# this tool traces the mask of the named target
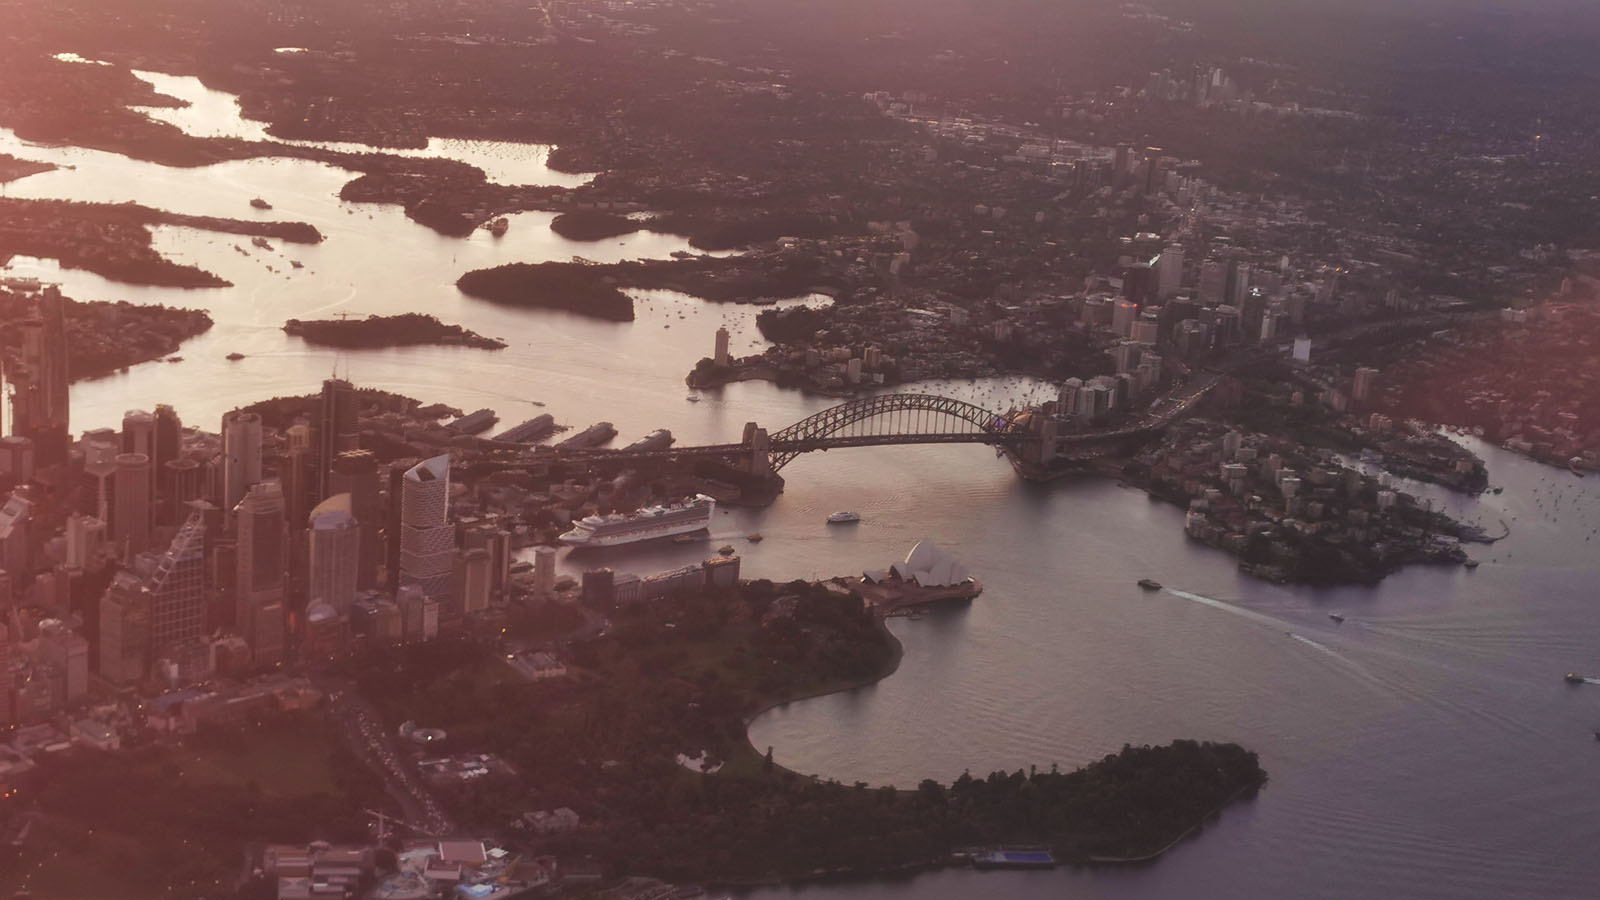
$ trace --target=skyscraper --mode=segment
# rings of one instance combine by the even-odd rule
[[[328,379],[323,382],[317,437],[318,444],[317,461],[318,469],[317,500],[325,499],[334,492],[331,482],[335,460],[343,452],[359,449],[359,432],[357,422],[357,409],[355,389],[349,382],[341,379]]]
[[[1123,297],[1135,304],[1143,304],[1156,288],[1156,272],[1149,261],[1141,260],[1129,266],[1123,273]]]
[[[375,454],[364,449],[343,452],[335,458],[331,478],[331,494],[349,493],[351,510],[360,526],[360,551],[358,556],[357,585],[358,590],[371,590],[376,586],[378,565],[383,556],[380,524],[383,520],[379,489],[378,461]]]
[[[275,480],[251,485],[236,509],[237,533],[235,603],[236,628],[251,646],[256,664],[264,665],[280,661],[283,653],[285,554],[284,500],[280,484]]]
[[[167,462],[178,458],[182,449],[182,423],[174,408],[165,404],[155,406],[155,451],[152,458],[159,477],[161,471]]]
[[[75,513],[68,516],[65,532],[66,554],[65,564],[69,571],[87,571],[95,562],[105,537],[106,529],[105,523],[94,517]]]
[[[400,578],[402,522],[402,499],[405,476],[413,464],[408,461],[396,461],[389,464],[387,472],[386,514],[384,533],[385,557],[385,582],[391,592],[398,591],[401,585]]]
[[[534,593],[538,598],[547,600],[554,596],[556,549],[545,544],[535,548],[535,565],[534,569],[535,579]]]
[[[37,304],[37,314],[16,324],[22,338],[16,365],[7,369],[6,378],[13,388],[11,433],[33,439],[40,466],[64,463],[69,443],[69,411],[65,303],[55,286],[47,287]]]
[[[1230,268],[1226,284],[1227,294],[1225,303],[1242,309],[1252,283],[1253,267],[1246,263],[1233,263]]]
[[[1159,297],[1164,300],[1175,295],[1181,286],[1184,260],[1184,248],[1178,244],[1173,244],[1166,247],[1160,255],[1157,265],[1157,292]]]
[[[457,554],[454,590],[459,597],[463,612],[469,614],[483,611],[489,607],[491,594],[492,562],[489,552],[482,548],[468,548]]]
[[[223,472],[221,504],[224,509],[234,509],[244,497],[249,487],[262,480],[262,422],[257,414],[237,410],[224,415],[222,422]]]
[[[1229,267],[1223,262],[1211,260],[1203,263],[1200,272],[1198,286],[1198,297],[1202,305],[1213,305],[1223,302],[1229,275]]]
[[[1131,300],[1124,299],[1118,301],[1114,309],[1112,327],[1114,333],[1125,338],[1131,334],[1132,327],[1139,315],[1139,306]]]
[[[450,602],[453,559],[455,550],[455,532],[448,518],[450,457],[446,454],[423,461],[405,472],[401,480],[400,586],[414,585],[420,588],[426,598],[439,604],[443,618],[454,618],[457,611]]]
[[[480,523],[463,530],[460,537],[465,548],[482,548],[488,553],[490,560],[490,594],[497,597],[503,594],[508,581],[512,556],[510,533],[505,529],[491,523]]]
[[[0,438],[0,475],[4,475],[15,483],[22,483],[32,479],[35,472],[35,459],[33,442],[31,438],[14,435]]]
[[[153,515],[151,497],[151,458],[143,453],[122,453],[116,457],[117,469],[115,480],[115,501],[112,513],[112,536],[127,556],[136,555],[149,547]]]
[[[198,637],[205,632],[206,578],[206,564],[204,552],[205,514],[194,510],[173,539],[148,582],[150,597],[150,630],[152,659],[178,643]]]
[[[0,508],[0,569],[8,573],[13,591],[20,591],[25,588],[30,571],[29,520],[31,505],[20,491],[14,491]],[[0,601],[8,599],[0,596]]]
[[[294,530],[305,527],[309,510],[322,499],[320,483],[323,479],[312,455],[312,429],[307,423],[299,422],[286,429],[287,448],[278,465],[278,477],[282,484],[285,498],[286,518]]]
[[[117,574],[101,599],[99,608],[98,669],[101,676],[114,684],[127,684],[143,679],[149,664],[149,596],[140,577],[136,573],[125,570]]]
[[[1252,342],[1259,340],[1262,333],[1263,322],[1266,316],[1267,301],[1263,292],[1257,288],[1249,288],[1245,293],[1240,307],[1241,325],[1245,341]]]
[[[162,501],[160,505],[162,524],[172,524],[181,521],[187,511],[187,506],[191,501],[203,499],[204,471],[196,460],[185,458],[168,459],[163,465],[162,480]]]
[[[156,458],[156,440],[157,418],[152,414],[142,410],[130,410],[125,413],[122,421],[121,442],[121,450],[125,453],[141,453],[150,457],[153,464]]]
[[[425,595],[420,585],[416,584],[401,585],[397,593],[396,602],[401,615],[403,641],[409,643],[430,640],[437,636],[439,617],[439,604]]]
[[[363,528],[351,512],[351,496],[345,492],[328,497],[311,512],[309,523],[309,580],[307,598],[308,605],[325,602],[341,615],[347,615],[356,593],[358,564],[361,550]]]
[[[84,468],[81,483],[84,489],[79,506],[81,512],[97,518],[110,525],[115,492],[116,458],[119,452],[119,444],[86,434],[80,444],[84,457]]]
[[[88,643],[81,635],[58,620],[48,620],[40,623],[37,649],[38,657],[52,666],[60,673],[61,685],[58,693],[59,705],[74,703],[85,695],[88,689]]]

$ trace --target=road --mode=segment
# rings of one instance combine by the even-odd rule
[[[456,833],[456,826],[397,749],[393,738],[385,729],[377,710],[357,692],[350,683],[331,679],[315,679],[328,698],[328,710],[338,724],[350,747],[383,780],[386,790],[401,808],[406,824],[423,835],[438,836]]]

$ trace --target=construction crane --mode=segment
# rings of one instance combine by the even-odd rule
[[[376,819],[376,843],[383,844],[390,835],[388,824],[392,822],[403,826],[418,834],[426,834],[425,830],[401,817],[369,809],[362,809],[368,816]]]

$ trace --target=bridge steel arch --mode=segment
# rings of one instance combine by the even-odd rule
[[[768,441],[771,470],[776,471],[804,452],[838,446],[857,446],[875,443],[897,443],[896,438],[909,438],[905,442],[961,442],[1009,444],[1021,442],[1026,436],[1007,432],[1008,422],[1004,416],[962,400],[930,394],[882,394],[850,401],[822,411],[770,435]]]

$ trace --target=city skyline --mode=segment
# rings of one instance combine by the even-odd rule
[[[12,0],[0,60],[0,890],[24,897],[646,899],[736,893],[758,900],[910,897],[1580,897],[1600,878],[1600,864],[1574,849],[1600,833],[1580,799],[1600,788],[1588,751],[1600,737],[1600,620],[1590,613],[1600,526],[1600,233],[1593,205],[1596,11],[1579,4],[1346,3],[741,0],[458,4]]]

